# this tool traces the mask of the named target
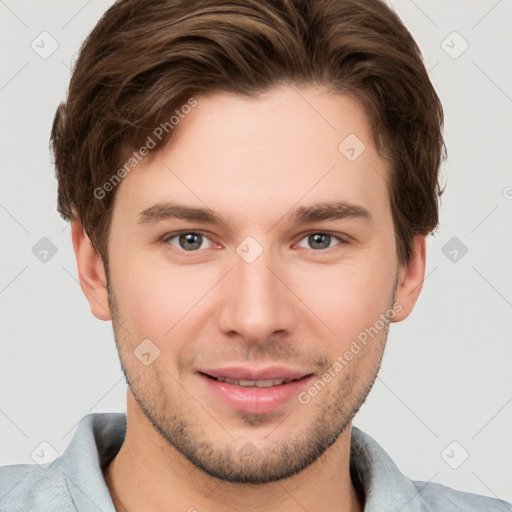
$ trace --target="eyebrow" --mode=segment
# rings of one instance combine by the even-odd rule
[[[140,212],[138,216],[138,224],[154,224],[168,219],[173,218],[191,221],[197,221],[212,224],[225,224],[224,218],[210,209],[204,208],[191,207],[170,202],[156,204]]]
[[[331,203],[322,203],[310,206],[298,208],[295,212],[291,212],[288,216],[289,221],[298,224],[304,224],[317,221],[330,220],[337,220],[349,218],[359,218],[373,224],[373,219],[369,211],[364,207],[341,201]]]
[[[335,202],[326,202],[308,206],[302,206],[284,216],[288,222],[298,225],[327,220],[338,220],[352,218],[359,218],[369,223],[373,223],[373,219],[369,211],[365,208],[361,206],[342,201]],[[215,225],[227,225],[226,220],[222,215],[207,208],[202,208],[192,207],[171,202],[165,202],[156,204],[140,212],[138,216],[137,224],[155,224],[172,218],[205,223]]]

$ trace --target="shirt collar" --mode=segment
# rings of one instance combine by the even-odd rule
[[[420,495],[422,488],[418,489],[411,480],[403,475],[390,457],[380,445],[371,437],[353,425],[351,436],[351,454],[350,458],[351,474],[358,478],[365,496],[364,512],[379,512],[383,510],[407,510],[407,512],[430,512],[430,507],[425,508],[425,504]]]
[[[102,472],[103,470],[117,454],[125,438],[127,422],[126,413],[96,413],[85,416],[80,422],[72,440],[62,456],[63,462],[62,470],[67,480],[67,485],[76,506],[77,510],[90,510],[92,503],[103,512],[115,512],[111,497]]]

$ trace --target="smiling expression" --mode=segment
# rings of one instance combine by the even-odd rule
[[[317,381],[350,346],[359,333],[371,325],[398,300],[404,300],[403,320],[415,301],[400,295],[401,278],[387,184],[388,165],[375,149],[367,116],[358,103],[347,96],[330,94],[317,87],[298,89],[283,85],[254,98],[219,93],[197,98],[197,106],[181,121],[169,143],[149,160],[142,160],[117,188],[109,239],[109,304],[122,367],[141,411],[165,440],[206,473],[231,481],[260,483],[289,476],[309,466],[334,443],[363,403],[375,379],[381,361],[388,330],[388,324],[306,405],[296,398]],[[357,140],[365,150],[354,159],[338,148],[344,140]],[[143,340],[146,360],[144,365],[138,349]]]

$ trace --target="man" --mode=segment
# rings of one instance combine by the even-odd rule
[[[49,466],[8,466],[1,469],[1,510],[208,511],[456,511],[511,511],[511,504],[404,477],[378,443],[350,424],[371,389],[380,365],[390,323],[404,320],[411,312],[421,291],[425,268],[425,238],[438,224],[438,173],[443,151],[442,110],[413,39],[395,14],[381,0],[233,1],[122,0],[110,8],[85,42],[72,77],[67,101],[57,111],[52,138],[59,188],[59,212],[70,221],[81,286],[97,319],[112,321],[121,364],[128,383],[127,414],[95,414],[84,417],[67,451]]]

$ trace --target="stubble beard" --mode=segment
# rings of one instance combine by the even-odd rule
[[[166,403],[165,387],[155,377],[155,372],[148,379],[143,377],[143,369],[138,369],[130,353],[135,345],[125,333],[115,297],[107,279],[108,294],[115,340],[126,381],[141,410],[149,422],[165,441],[184,456],[187,460],[204,473],[222,481],[244,484],[264,484],[288,478],[302,471],[319,459],[335,442],[350,423],[366,399],[377,377],[389,329],[389,323],[383,330],[379,339],[374,339],[371,343],[379,345],[377,354],[370,358],[370,364],[351,371],[344,368],[337,377],[339,381],[336,389],[330,382],[309,405],[298,405],[298,407],[311,407],[313,418],[300,434],[293,439],[280,440],[271,445],[267,442],[263,449],[249,442],[240,447],[233,438],[226,435],[224,446],[210,436],[206,428],[209,421],[215,423],[213,417],[207,416],[201,420],[173,409],[172,404]],[[266,424],[283,422],[276,428],[276,432],[293,424],[293,411],[284,421],[278,420],[270,413],[257,415],[241,412],[239,418],[245,427],[256,429]],[[174,379],[168,379],[168,384],[176,386]],[[393,301],[396,290],[396,283],[393,292]],[[198,406],[198,410],[204,412],[203,408]],[[165,368],[159,375],[166,373]]]

